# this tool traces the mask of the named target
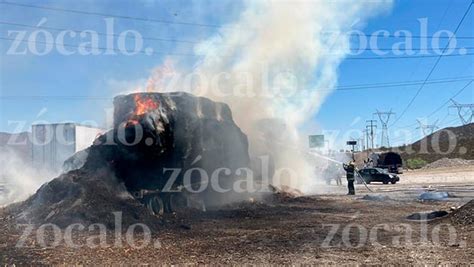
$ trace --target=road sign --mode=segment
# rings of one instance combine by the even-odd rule
[[[324,147],[325,143],[325,140],[324,135],[310,135],[309,138],[309,147],[312,148],[320,148]]]
[[[347,145],[353,146],[357,145],[357,141],[347,141]]]

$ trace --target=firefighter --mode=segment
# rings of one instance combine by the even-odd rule
[[[336,175],[335,180],[336,178],[336,184],[337,186],[341,186],[342,184],[342,182],[341,175],[337,174]]]
[[[355,163],[352,159],[348,164],[343,164],[343,167],[346,172],[346,176],[348,184],[348,195],[355,195],[354,180],[355,182]]]
[[[331,167],[331,171],[334,176],[335,180],[336,180],[336,184],[337,186],[341,186],[342,184],[341,175],[340,170],[336,164],[332,164]]]

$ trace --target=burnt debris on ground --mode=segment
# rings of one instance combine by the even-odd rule
[[[379,194],[374,195],[370,195],[366,194],[361,198],[362,200],[375,201],[387,201],[392,199],[388,196]]]
[[[123,185],[118,183],[109,169],[106,168],[93,172],[81,169],[72,171],[57,178],[45,184],[32,196],[22,203],[14,204],[6,208],[8,213],[13,214],[20,223],[37,224],[53,223],[61,227],[66,227],[71,224],[76,223],[80,223],[84,225],[89,225],[95,223],[103,223],[107,228],[114,229],[115,218],[113,212],[121,212],[122,220],[124,225],[131,225],[137,223],[145,223],[151,227],[157,227],[160,223],[159,218],[153,215],[142,205],[130,195]]]
[[[474,200],[472,200],[467,203],[451,213],[450,216],[451,221],[457,224],[462,225],[466,225],[464,226],[471,225],[471,227],[474,223]]]
[[[433,220],[439,218],[446,216],[449,214],[447,211],[433,211],[429,212],[420,212],[414,213],[408,216],[407,217],[408,220],[425,221]]]

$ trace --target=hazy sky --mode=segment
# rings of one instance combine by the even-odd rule
[[[94,55],[62,55],[56,49],[44,56],[33,55],[27,46],[34,44],[42,52],[45,40],[38,28],[30,28],[14,24],[20,24],[49,28],[97,31],[101,33],[106,32],[105,16],[41,9],[16,5],[0,4],[1,12],[0,26],[2,38],[15,38],[16,34],[7,31],[25,31],[25,39],[15,50],[20,51],[27,50],[26,55],[10,55],[6,52],[12,49],[13,40],[0,39],[1,64],[0,79],[0,131],[11,131],[28,130],[31,123],[42,121],[56,122],[68,120],[78,122],[97,121],[102,125],[106,122],[104,108],[110,108],[113,95],[134,86],[137,81],[145,81],[154,67],[162,64],[165,55],[172,59],[177,57],[182,64],[194,65],[199,58],[195,56],[195,44],[215,34],[219,27],[235,20],[243,9],[240,1],[160,1],[156,0],[128,1],[31,1],[21,0],[13,3],[36,5],[123,16],[114,20],[114,34],[129,30],[137,30],[145,39],[143,49],[151,47],[156,54],[150,56],[142,53],[133,56],[119,55]],[[420,87],[420,83],[403,86],[369,86],[354,90],[335,90],[328,97],[317,114],[307,124],[307,132],[317,133],[323,129],[346,131],[354,128],[363,129],[367,119],[372,119],[376,109],[383,111],[394,110],[396,120]],[[429,37],[439,30],[454,31],[471,0],[423,0],[395,1],[391,9],[372,18],[366,23],[354,21],[354,28],[369,34],[379,30],[386,30],[392,34],[399,30],[408,30],[414,35],[421,35],[420,22],[426,19]],[[438,57],[383,59],[379,57],[397,57],[390,51],[386,56],[379,56],[368,51],[356,56],[348,56],[339,67],[338,87],[379,83],[394,83],[425,80]],[[425,85],[411,106],[391,129],[395,130],[405,126],[411,126],[406,130],[415,131],[415,118],[426,117],[467,84],[474,73],[473,56],[451,56],[442,58],[431,76],[430,80],[442,79],[452,81]],[[446,106],[428,118],[430,123],[439,119],[442,126],[460,124],[454,109],[449,112]],[[456,36],[474,37],[474,11],[470,10]],[[455,98],[460,102],[474,102],[472,84]],[[474,39],[457,39],[457,49],[465,47],[469,53],[474,53]],[[81,43],[81,38],[66,36],[63,41],[73,51]],[[404,39],[379,38],[379,48],[388,48]],[[106,47],[106,36],[100,36],[98,41],[99,47]],[[413,39],[413,50],[420,48],[420,39]],[[48,30],[55,38],[61,30]],[[22,121],[22,127],[18,128],[18,123],[13,121]],[[125,16],[144,19],[126,19]],[[439,44],[444,47],[446,38]],[[359,45],[354,41],[352,49]],[[427,45],[431,48],[431,38]],[[35,39],[37,43],[27,42]],[[36,32],[37,38],[31,37]],[[168,40],[151,40],[151,38]]]

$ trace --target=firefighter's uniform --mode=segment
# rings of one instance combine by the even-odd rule
[[[354,180],[355,182],[355,165],[352,161],[347,164],[343,164],[343,167],[346,172],[346,176],[348,183],[348,195],[355,195]]]

